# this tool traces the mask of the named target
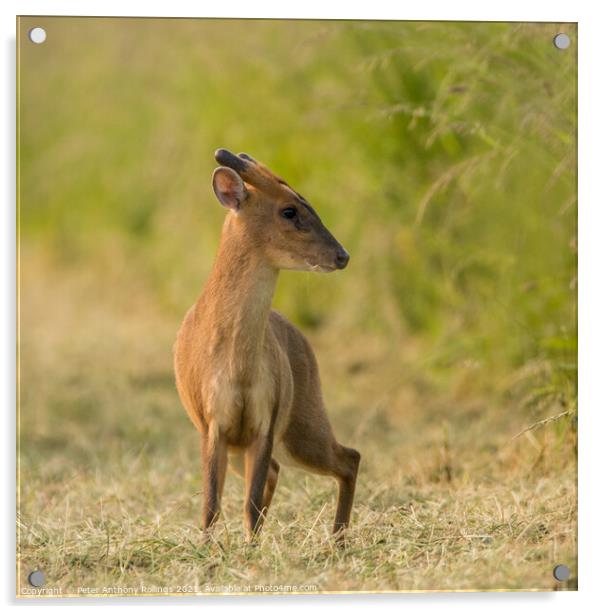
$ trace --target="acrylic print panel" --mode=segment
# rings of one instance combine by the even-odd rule
[[[506,590],[561,590],[577,588],[576,517],[576,78],[577,30],[575,24],[21,17],[18,22],[18,117],[19,323],[18,594],[51,596],[371,591]]]

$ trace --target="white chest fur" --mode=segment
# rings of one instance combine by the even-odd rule
[[[275,408],[277,389],[277,385],[272,371],[264,360],[260,360],[253,372],[253,377],[242,379],[235,373],[231,373],[224,369],[213,374],[205,390],[205,414],[208,421],[213,423],[228,440],[233,445],[247,441],[258,435],[264,435],[268,433],[271,417]]]

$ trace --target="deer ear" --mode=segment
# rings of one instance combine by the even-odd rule
[[[239,210],[243,201],[245,200],[247,193],[244,183],[240,176],[232,169],[225,167],[218,167],[213,174],[212,182],[214,191],[218,199],[222,205],[235,211]]]

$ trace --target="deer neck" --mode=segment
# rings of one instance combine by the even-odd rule
[[[255,247],[255,250],[230,214],[224,225],[216,259],[203,293],[202,308],[202,316],[208,327],[209,349],[210,353],[225,358],[233,375],[239,375],[251,371],[258,363],[258,359],[265,346],[264,344],[269,315],[278,275],[278,270],[268,265]]]

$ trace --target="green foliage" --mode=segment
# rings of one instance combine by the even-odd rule
[[[552,361],[555,380],[574,385],[576,357],[576,79],[574,54],[559,54],[550,42],[555,28],[547,25],[469,24],[417,24],[407,27],[388,24],[359,30],[355,36],[367,59],[363,63],[376,85],[360,103],[363,109],[377,109],[383,114],[379,129],[364,134],[365,151],[380,163],[387,218],[376,231],[386,228],[387,242],[372,237],[372,245],[379,246],[378,258],[388,272],[388,287],[410,332],[426,336],[442,355],[442,367],[469,359],[501,369],[517,368],[533,360]]]
[[[223,215],[209,188],[215,147],[249,151],[283,175],[313,203],[353,256],[346,273],[328,277],[282,274],[276,305],[305,328],[335,327],[342,336],[362,330],[387,339],[396,352],[411,338],[420,344],[431,379],[446,383],[464,363],[476,364],[475,379],[485,392],[504,386],[507,376],[535,363],[533,385],[556,385],[575,398],[576,330],[576,68],[575,45],[562,53],[551,44],[557,25],[533,24],[165,20],[87,20],[64,18],[47,21],[53,34],[43,46],[22,45],[20,79],[21,244],[42,251],[58,271],[80,268],[135,280],[170,317],[180,316],[197,295],[213,258]],[[574,39],[575,27],[562,26]]]

